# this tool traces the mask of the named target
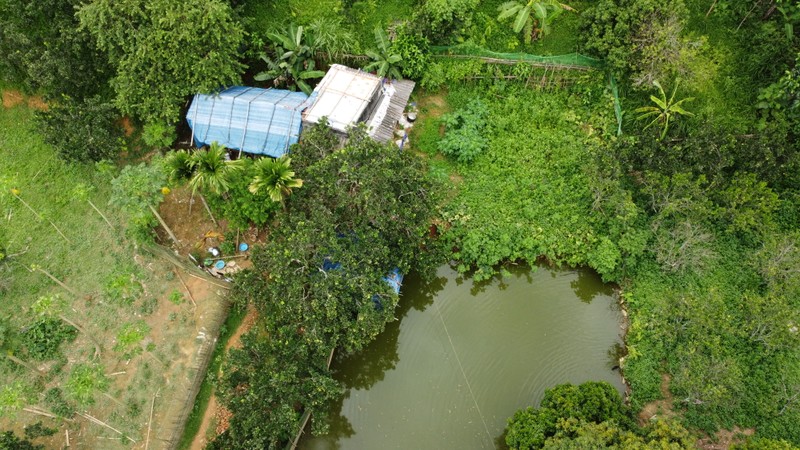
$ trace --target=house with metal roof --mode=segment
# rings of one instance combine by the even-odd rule
[[[415,84],[409,80],[398,80],[388,81],[375,75],[334,63],[309,97],[310,106],[302,113],[304,125],[314,125],[326,116],[332,129],[341,135],[345,135],[348,127],[359,122],[366,123],[369,135],[379,142],[384,143],[392,139],[396,124],[402,115]]]
[[[304,93],[285,90],[235,86],[214,94],[199,94],[195,95],[186,116],[188,123],[192,130],[192,140],[199,147],[215,141],[230,149],[236,149],[253,154],[279,157],[288,152],[290,146],[298,141],[302,125],[301,113],[310,104],[308,96]]]

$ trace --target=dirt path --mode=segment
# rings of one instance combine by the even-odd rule
[[[216,397],[215,393],[212,393],[204,413],[200,428],[194,438],[190,447],[191,450],[202,450],[208,442],[209,429],[217,417],[221,407]],[[252,307],[250,307],[244,320],[235,332],[230,338],[225,346],[226,353],[232,348],[241,348],[241,336],[251,328],[257,319],[257,311]],[[217,427],[217,432],[219,432],[219,427]]]

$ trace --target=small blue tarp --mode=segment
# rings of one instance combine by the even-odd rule
[[[229,88],[216,94],[196,94],[187,113],[187,121],[193,132],[193,137],[198,147],[215,141],[231,149],[238,149],[248,153],[278,157],[286,153],[291,145],[298,141],[302,123],[301,112],[310,104],[308,96],[301,92],[238,86]]]

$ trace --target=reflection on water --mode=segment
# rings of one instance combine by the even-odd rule
[[[564,382],[578,383],[589,380],[606,380],[622,390],[621,380],[609,365],[609,349],[619,342],[620,314],[612,297],[614,291],[589,270],[558,270],[542,267],[535,270],[520,266],[511,266],[509,275],[478,284],[461,277],[448,267],[441,267],[433,280],[424,282],[412,274],[406,277],[397,314],[399,320],[389,323],[377,340],[357,355],[336,357],[333,367],[336,376],[346,388],[346,395],[332,406],[329,435],[304,440],[300,447],[309,449],[440,448],[494,448],[501,444],[506,420],[519,408],[538,404],[545,389]]]

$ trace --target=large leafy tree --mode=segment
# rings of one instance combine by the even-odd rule
[[[255,304],[262,318],[259,331],[245,339],[243,351],[235,353],[222,384],[227,406],[234,413],[229,431],[218,439],[217,448],[278,448],[297,430],[303,412],[313,412],[315,429],[324,426],[325,400],[339,393],[326,368],[326,358],[334,348],[347,353],[361,349],[382,330],[386,322],[393,319],[398,299],[382,278],[395,266],[405,273],[419,262],[435,203],[432,187],[419,160],[407,152],[379,144],[367,136],[363,128],[352,130],[347,146],[335,151],[337,142],[327,125],[319,123],[293,151],[296,167],[306,184],[286,199],[286,210],[279,214],[268,244],[253,250],[253,269],[236,283],[234,296]]]
[[[106,90],[110,72],[107,58],[97,48],[88,32],[79,29],[79,24],[74,14],[74,8],[82,3],[78,0],[2,0],[0,4],[0,78],[31,91],[41,92],[50,97],[57,98],[64,94],[78,98],[88,97]]]
[[[220,0],[128,0],[124,1],[94,0],[81,6],[77,14],[83,27],[93,34],[98,47],[107,54],[115,71],[112,85],[116,94],[116,104],[121,111],[152,123],[175,123],[178,119],[181,106],[186,96],[199,92],[210,92],[239,81],[243,66],[238,60],[243,34],[242,26],[234,19],[230,4]]]
[[[590,53],[602,58],[617,75],[630,77],[636,85],[648,85],[655,79],[677,76],[688,70],[685,58],[690,54],[688,41],[680,36],[688,11],[683,0],[601,0],[591,4],[581,15],[581,35],[585,37],[585,49]]]

